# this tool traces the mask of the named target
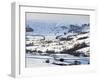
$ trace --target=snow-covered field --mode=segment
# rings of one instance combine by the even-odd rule
[[[50,63],[45,63],[46,59],[53,59],[51,57],[43,56],[36,56],[38,55],[34,56],[30,54],[26,54],[26,59],[25,57],[26,63],[26,67],[31,67],[29,68],[34,67],[39,67],[52,66],[56,66]]]
[[[66,65],[71,65],[72,64],[73,66],[74,61],[78,61],[82,64],[89,64],[89,57],[77,57],[67,54],[62,54],[62,57],[61,54],[57,54],[56,56],[58,56],[54,59],[55,58],[50,56],[46,56],[36,55],[26,54],[26,67],[31,67],[29,68],[34,67],[38,67],[42,66],[40,67],[51,66],[56,66],[65,64]],[[61,59],[64,58],[64,61],[62,62],[58,60]],[[46,59],[47,60],[51,61],[48,63],[46,63]]]

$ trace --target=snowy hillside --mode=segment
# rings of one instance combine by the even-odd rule
[[[69,35],[60,36],[59,38],[51,40],[52,39],[47,39],[49,40],[45,39],[45,40],[40,37],[39,36],[35,38],[34,36],[32,39],[32,36],[25,36],[30,39],[27,41],[26,40],[26,45],[30,45],[28,46],[26,46],[27,53],[28,51],[35,52],[40,52],[42,54],[57,53],[72,54],[73,56],[75,52],[75,56],[77,54],[82,54],[86,56],[89,56],[89,33],[83,33],[85,34],[80,34],[68,36]]]

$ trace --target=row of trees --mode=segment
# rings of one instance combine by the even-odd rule
[[[77,52],[76,50],[86,47],[88,47],[90,46],[85,43],[80,43],[82,44],[78,44],[74,45],[74,47],[69,49],[65,49],[59,52],[61,54],[68,54],[76,56],[84,55],[82,56],[89,56],[87,55],[86,55],[82,52]],[[27,50],[26,48],[26,53],[29,53],[27,52],[32,53],[40,53],[38,54],[44,53],[42,51],[38,50]],[[50,54],[48,55],[52,54],[56,54],[58,53],[53,50],[49,50],[47,49],[45,53]]]

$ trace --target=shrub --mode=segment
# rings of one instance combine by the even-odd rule
[[[83,43],[74,45],[73,49],[76,50],[86,47],[88,47],[88,46],[84,41]]]
[[[74,38],[69,37],[68,36],[66,40],[69,41],[73,39]]]
[[[37,52],[37,50],[32,50],[32,52]]]
[[[46,53],[55,53],[55,51],[53,50],[47,50]]]
[[[60,38],[60,41],[66,41],[68,39],[66,38]]]
[[[52,43],[52,41],[50,39],[49,41],[45,41],[48,43]]]
[[[36,52],[41,53],[43,52],[39,50]]]
[[[64,59],[62,58],[59,60],[62,62],[64,62]]]
[[[78,40],[87,39],[88,37],[87,35],[86,37],[82,37],[77,39]]]
[[[64,49],[65,50],[60,51],[60,53],[68,53],[68,50]]]
[[[82,63],[79,61],[74,61],[74,65],[78,65]]]
[[[48,59],[44,62],[49,63],[50,63],[49,59]]]
[[[26,44],[26,46],[33,46],[35,44],[32,43],[28,43],[30,44]]]
[[[32,50],[27,50],[26,48],[26,53],[32,53]]]

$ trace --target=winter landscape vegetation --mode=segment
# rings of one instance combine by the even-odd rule
[[[86,23],[84,20],[83,23],[79,21],[79,23],[67,23],[66,21],[62,22],[47,21],[37,20],[27,20],[26,29],[26,36],[25,34],[26,42],[26,67],[43,66],[62,66],[73,65],[90,64],[90,40],[89,42],[90,36],[88,35],[90,35],[89,31],[90,29],[90,25],[89,21],[86,20]],[[73,19],[72,20],[73,22]]]

